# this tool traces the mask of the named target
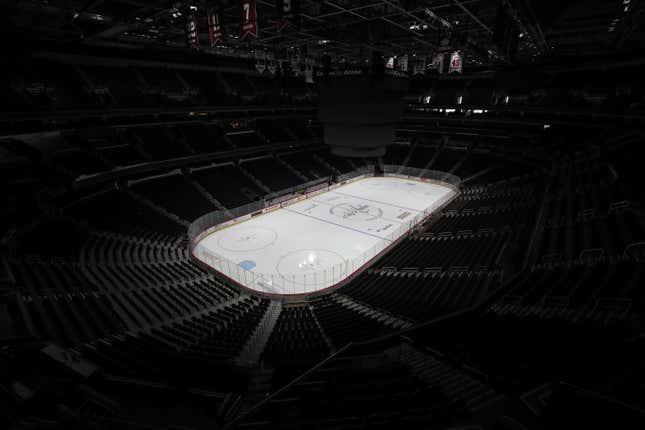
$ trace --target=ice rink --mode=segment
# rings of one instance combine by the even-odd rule
[[[198,257],[222,273],[247,287],[267,293],[284,294],[302,294],[326,288],[336,284],[357,270],[424,218],[457,194],[453,189],[434,183],[396,177],[367,177],[300,201],[222,228],[205,237],[198,244],[210,258]]]

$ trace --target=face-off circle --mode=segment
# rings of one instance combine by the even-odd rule
[[[235,230],[223,231],[221,236],[218,241],[218,245],[223,249],[234,252],[242,252],[257,251],[266,248],[275,242],[278,236],[274,230],[264,227],[250,227],[242,230]]]
[[[341,255],[335,252],[323,249],[305,249],[291,252],[281,257],[276,266],[276,271],[284,280],[298,284],[309,284],[314,283],[321,284],[326,280],[331,279],[333,275],[338,276],[338,271],[340,267],[345,261]],[[314,273],[321,278],[320,279],[314,278]],[[323,271],[328,272],[323,276]],[[333,270],[337,271],[334,274]]]
[[[367,204],[359,204],[341,203],[330,207],[329,213],[339,218],[360,221],[370,221],[381,218],[383,214],[383,210],[381,208]]]

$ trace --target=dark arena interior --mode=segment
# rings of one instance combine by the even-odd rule
[[[645,0],[7,0],[0,3],[0,56],[3,73],[0,106],[0,429],[190,430],[227,429],[379,429],[516,430],[609,428],[645,428],[645,171],[642,147],[645,143]]]

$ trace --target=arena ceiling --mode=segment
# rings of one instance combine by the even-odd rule
[[[216,5],[221,6],[225,40],[219,50],[232,52],[253,49],[281,50],[300,49],[310,56],[328,53],[338,62],[358,63],[370,58],[373,50],[388,55],[430,55],[438,50],[461,49],[467,66],[530,61],[541,56],[558,55],[576,56],[609,53],[637,48],[643,40],[644,0],[328,0],[300,0],[301,26],[276,31],[276,0],[257,0],[259,36],[240,40],[240,0],[207,1],[139,0],[12,0],[6,8],[3,19],[14,30],[39,38],[79,40],[86,44],[127,43],[173,46],[185,46],[185,13],[191,10],[196,11],[202,49],[209,50],[206,10]],[[500,3],[505,5],[518,26],[519,39],[517,55],[510,59],[495,41],[494,35]]]

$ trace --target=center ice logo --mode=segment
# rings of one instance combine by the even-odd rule
[[[341,203],[330,208],[330,213],[335,216],[345,219],[354,219],[364,221],[370,221],[381,218],[383,214],[383,210],[381,208],[367,204],[357,205],[346,203]]]

